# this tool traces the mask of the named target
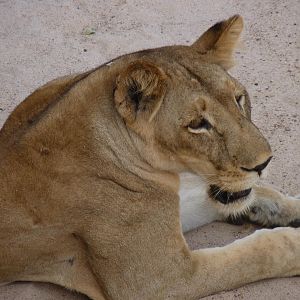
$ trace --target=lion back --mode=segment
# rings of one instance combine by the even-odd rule
[[[88,76],[90,72],[87,72],[82,74],[78,74],[61,77],[51,81],[39,88],[30,95],[22,102],[20,103],[10,115],[0,130],[0,144],[5,145],[12,143],[20,134],[24,133],[29,126],[40,118],[40,116],[58,101],[75,85],[81,80]]]

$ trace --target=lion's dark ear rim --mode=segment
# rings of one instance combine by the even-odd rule
[[[230,18],[226,20],[217,23],[204,32],[196,42],[190,45],[209,60],[213,63],[220,65],[227,70],[231,68],[234,64],[232,56],[237,45],[241,33],[243,29],[243,18],[239,15],[235,15]]]
[[[116,88],[114,94],[116,107],[121,116],[128,122],[131,123],[135,121],[138,116],[142,116],[151,122],[159,108],[162,102],[166,89],[166,76],[164,72],[161,68],[150,62],[138,60],[129,64],[119,75],[116,82]]]

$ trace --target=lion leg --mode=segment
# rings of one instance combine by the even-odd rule
[[[77,256],[77,262],[73,261],[74,265],[72,267],[68,267],[64,262],[59,266],[52,268],[50,273],[43,273],[31,275],[26,275],[19,280],[23,281],[29,281],[50,282],[64,287],[71,290],[87,295],[90,299],[97,300],[106,300],[99,287],[99,286],[92,273],[84,261],[81,261]],[[68,263],[71,264],[71,261]]]
[[[134,300],[150,300],[154,299],[161,300],[169,299],[178,300],[187,300],[196,299],[227,290],[237,288],[246,284],[268,278],[285,277],[300,275],[300,229],[288,228],[271,229],[259,230],[253,234],[224,247],[198,250],[191,252],[182,247],[178,252],[177,247],[170,250],[162,239],[161,244],[153,243],[155,245],[147,244],[147,251],[143,247],[124,253],[122,257],[112,256],[102,257],[104,253],[93,248],[91,258],[95,271],[111,299]],[[140,245],[147,243],[146,238]],[[135,246],[126,244],[129,248]]]
[[[248,237],[221,248],[204,249],[195,251],[190,251],[187,246],[180,231],[180,227],[173,218],[172,212],[166,215],[165,222],[157,222],[156,215],[167,210],[161,209],[148,215],[148,219],[138,224],[139,231],[127,227],[120,233],[119,228],[112,234],[106,235],[106,239],[97,235],[104,233],[96,229],[93,233],[85,230],[83,238],[86,242],[89,260],[95,275],[111,299],[134,300],[166,299],[183,300],[195,299],[226,290],[230,290],[255,281],[270,278],[300,275],[300,229],[290,228],[264,229],[256,232]],[[116,231],[119,239],[110,240],[111,236],[116,237]],[[98,246],[101,239],[101,247]]]
[[[50,235],[43,231],[39,234],[31,233],[25,233],[20,237],[12,237],[7,240],[1,240],[0,261],[0,282],[5,283],[17,281],[29,281],[50,282],[64,287],[68,289],[82,293],[95,300],[103,300],[105,299],[97,282],[95,279],[85,256],[85,249],[81,242],[71,235]]]
[[[255,200],[252,204],[248,212],[242,216],[242,219],[267,227],[276,227],[283,226],[300,227],[300,200],[293,197],[286,196],[275,190],[267,187],[263,187],[255,186],[254,188],[255,196]]]
[[[193,251],[194,267],[194,274],[192,284],[195,290],[197,290],[193,296],[195,298],[185,297],[179,299],[192,299],[216,293],[221,291],[233,289],[249,283],[268,278],[285,277],[300,275],[300,229],[288,228],[279,228],[271,230],[267,229],[259,230],[249,236],[224,247]]]

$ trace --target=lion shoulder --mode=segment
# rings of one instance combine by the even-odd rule
[[[31,94],[15,108],[6,121],[3,126],[0,130],[0,139],[1,143],[8,143],[9,140],[19,132],[23,132],[45,111],[54,103],[59,99],[66,93],[77,83],[88,75],[87,73],[81,73],[83,74],[78,74],[61,77],[53,80],[47,83],[41,87],[36,90]]]

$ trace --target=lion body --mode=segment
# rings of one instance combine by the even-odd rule
[[[83,293],[94,299],[192,299],[268,277],[299,275],[300,257],[299,230],[287,229],[267,231],[221,249],[190,251],[182,236],[181,225],[184,231],[214,220],[224,220],[231,215],[246,213],[252,207],[261,208],[260,213],[247,216],[264,225],[272,225],[275,221],[285,226],[298,219],[300,212],[299,202],[267,189],[255,187],[249,196],[233,203],[220,203],[209,194],[211,179],[229,189],[232,194],[241,195],[239,191],[253,186],[257,179],[257,165],[261,165],[270,155],[269,145],[250,120],[250,109],[248,104],[240,111],[234,103],[222,102],[233,88],[240,90],[244,89],[223,70],[231,65],[231,60],[218,52],[218,43],[227,37],[227,44],[219,50],[231,55],[233,42],[241,29],[241,18],[235,17],[205,33],[196,52],[188,47],[169,47],[130,54],[84,74],[65,77],[52,81],[29,96],[10,116],[0,132],[0,283],[19,280],[52,282]],[[219,31],[226,32],[211,40],[215,44],[216,54],[209,52],[202,58],[213,34]],[[199,111],[208,119],[198,125],[198,119],[193,119]],[[228,265],[234,270],[233,275],[225,276]],[[248,264],[240,267],[246,255]],[[197,72],[192,68],[193,64],[200,68]],[[281,248],[273,249],[278,243],[282,244]],[[279,255],[282,260],[274,264]],[[239,276],[231,278],[238,271]],[[212,142],[213,135],[217,142]]]

